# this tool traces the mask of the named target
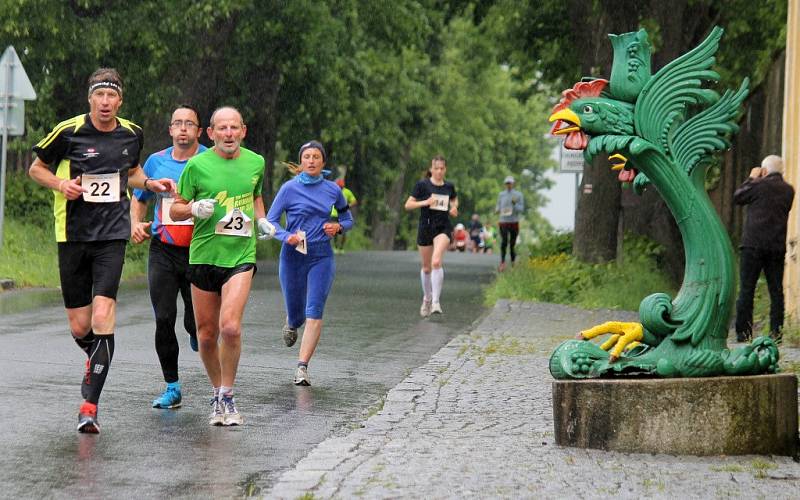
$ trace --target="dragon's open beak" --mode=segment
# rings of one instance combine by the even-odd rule
[[[573,111],[568,108],[565,108],[553,114],[549,117],[549,122],[555,122],[559,120],[568,125],[567,127],[559,128],[552,131],[552,135],[560,135],[567,134],[581,130],[580,127],[580,119]]]

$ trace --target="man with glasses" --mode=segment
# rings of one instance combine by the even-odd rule
[[[155,316],[155,346],[166,385],[164,392],[152,402],[152,408],[169,409],[180,407],[182,401],[181,386],[178,374],[179,344],[176,337],[175,326],[177,314],[177,294],[181,295],[184,306],[183,325],[190,337],[190,345],[193,351],[198,351],[198,346],[188,273],[189,265],[189,246],[192,238],[193,220],[175,221],[169,217],[169,211],[174,199],[170,193],[154,194],[145,190],[136,189],[131,204],[131,239],[137,244],[149,239],[148,277],[150,297]],[[172,114],[169,130],[173,145],[150,156],[143,167],[147,177],[159,178],[163,177],[170,178],[177,182],[189,159],[207,149],[197,141],[202,133],[198,113],[192,106],[181,104]],[[155,199],[153,221],[143,223],[149,201]]]

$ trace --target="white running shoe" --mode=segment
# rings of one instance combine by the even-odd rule
[[[432,305],[431,301],[427,300],[423,300],[423,301],[420,308],[420,316],[422,317],[426,317],[430,316],[431,312],[431,305]]]
[[[294,381],[294,385],[305,386],[310,386],[310,379],[308,374],[307,367],[299,366],[297,369]]]
[[[223,411],[223,421],[222,425],[227,426],[235,426],[243,424],[243,419],[237,408],[236,409],[234,398],[232,397],[224,397],[219,401]]]
[[[431,313],[443,314],[443,312],[439,302],[432,302],[431,305],[431,310],[430,308]]]
[[[224,419],[223,408],[218,397],[214,397],[211,401],[211,405],[212,409],[211,414],[209,420],[209,424],[213,426],[220,426],[224,425]]]

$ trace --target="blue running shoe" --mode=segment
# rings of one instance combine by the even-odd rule
[[[198,352],[199,350],[198,340],[196,335],[197,334],[193,335],[190,334],[190,346],[193,352]]]
[[[167,388],[161,395],[152,402],[152,408],[169,409],[180,408],[182,399],[180,386],[179,382],[167,384]]]

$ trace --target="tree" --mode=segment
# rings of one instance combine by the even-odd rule
[[[663,2],[656,0],[648,2],[602,0],[558,2],[554,1],[518,2],[499,0],[491,6],[482,22],[499,42],[506,61],[518,69],[521,78],[533,78],[552,90],[555,97],[559,89],[569,87],[581,76],[607,77],[611,50],[605,34],[626,32],[646,27],[654,46],[653,71],[697,44],[716,23],[728,29],[719,54],[719,67],[724,86],[735,86],[746,75],[758,85],[784,45],[786,3],[781,1],[749,2],[741,0],[714,0]],[[591,183],[593,194],[581,196],[578,202],[575,233],[575,255],[589,261],[613,259],[620,205],[618,182],[606,170],[608,163],[600,159],[585,171],[583,187]],[[649,193],[640,199],[623,195],[626,228],[644,234],[665,245],[668,271],[674,276],[680,276],[683,256],[678,232],[660,197],[655,193]],[[725,164],[721,171],[739,174],[739,168]],[[750,165],[758,162],[760,156],[748,159]]]

